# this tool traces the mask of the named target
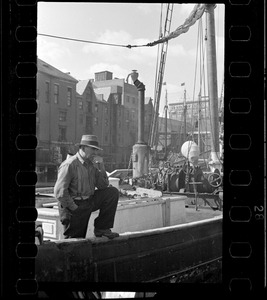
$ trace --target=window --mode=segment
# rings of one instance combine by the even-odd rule
[[[97,99],[103,101],[104,99],[104,94],[97,94],[96,97],[97,95]]]
[[[90,101],[91,99],[91,91],[88,91],[86,94],[86,101]]]
[[[94,120],[94,125],[98,125],[98,117],[95,117]]]
[[[67,112],[65,111],[59,111],[59,121],[66,121],[67,116]]]
[[[54,87],[54,102],[56,105],[59,101],[59,85],[55,84]]]
[[[72,102],[72,88],[68,87],[67,90],[67,105],[70,106],[71,106]]]
[[[114,101],[115,104],[119,104],[118,97],[118,95],[116,94],[113,95]]]
[[[95,112],[98,112],[98,104],[95,104]]]
[[[90,113],[92,112],[92,103],[91,102],[87,102],[87,112]]]
[[[83,101],[81,97],[77,97],[78,108],[82,110],[83,110]]]
[[[83,114],[80,114],[79,116],[79,120],[80,124],[83,124]]]
[[[46,98],[46,102],[49,103],[50,101],[50,84],[51,83],[47,82],[44,84],[46,85],[45,90]]]
[[[59,127],[59,141],[66,141],[66,127],[60,126]]]
[[[93,129],[92,121],[91,117],[87,116],[86,117],[86,125],[85,123],[86,131],[89,133],[93,131]]]
[[[104,110],[107,115],[108,112],[108,108],[105,106]]]
[[[133,97],[132,99],[132,103],[135,104],[136,99]]]

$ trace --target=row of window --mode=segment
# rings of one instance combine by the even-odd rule
[[[50,98],[50,82],[45,81],[45,100],[48,104],[49,103],[51,99]],[[59,84],[54,84],[54,88],[53,97],[54,103],[57,104],[59,103]],[[71,87],[67,87],[67,106],[71,106],[72,105],[72,101],[73,95],[72,89]],[[39,90],[37,90],[37,100],[39,97]]]
[[[58,140],[61,141],[67,141],[67,127],[63,126],[59,126],[59,136]],[[117,140],[120,144],[121,142],[122,144],[123,140],[121,136],[121,134],[118,134],[117,136]],[[108,142],[109,140],[109,135],[107,134],[105,134],[104,137],[105,142]]]
[[[67,110],[60,110],[59,113],[59,121],[64,122],[68,121],[67,120]],[[82,124],[83,124],[84,119],[84,115],[82,114],[80,114],[79,117],[79,123]],[[94,124],[97,125],[99,124],[98,119],[99,119],[98,117],[94,117]],[[104,124],[105,126],[109,126],[109,122],[108,119],[104,119]],[[121,128],[122,125],[121,120],[118,120],[118,128]],[[129,120],[128,118],[126,121],[126,127],[129,128]],[[135,114],[133,111],[131,116],[133,121]],[[37,123],[39,123],[39,115],[37,115],[36,120]],[[129,114],[129,113],[127,110],[127,115],[129,119]]]
[[[59,111],[59,121],[64,122],[67,120],[67,111]],[[79,119],[80,124],[83,124],[84,116],[83,114],[80,114]],[[99,119],[98,117],[94,117],[94,125],[99,125]],[[109,122],[108,119],[104,119],[104,124],[106,127],[109,126]],[[118,123],[118,128],[121,128],[122,125],[121,120],[118,120],[117,125]],[[129,120],[126,120],[126,126],[129,130]]]
[[[57,104],[59,103],[59,86],[58,84],[54,84],[54,103]],[[90,100],[91,96],[89,92],[87,92],[86,95],[87,111],[88,113],[92,113],[92,104]],[[67,106],[71,106],[72,104],[72,89],[71,87],[67,87]],[[50,82],[45,82],[46,86],[45,95],[46,95],[45,99],[48,104],[50,101]],[[84,104],[81,98],[80,98],[78,102],[78,106],[80,110],[84,110]],[[98,104],[95,104],[94,111],[95,113],[99,112],[99,109]],[[131,117],[133,120],[136,113],[133,109],[131,113]],[[62,121],[66,120],[65,116],[60,115],[60,116],[59,120]],[[108,114],[108,107],[104,107],[104,113]],[[126,102],[130,102],[130,96],[126,96]],[[122,109],[118,108],[118,116],[121,116],[121,110]],[[131,118],[130,117],[130,113],[128,110],[127,113],[127,119]],[[135,103],[135,99],[133,96],[132,101],[133,105]],[[37,90],[37,100],[39,97],[39,90]],[[118,95],[114,95],[114,97],[116,96]]]

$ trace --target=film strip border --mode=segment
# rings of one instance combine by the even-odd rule
[[[266,283],[265,255],[266,243],[264,238],[266,217],[264,198],[264,182],[265,178],[263,136],[264,113],[263,38],[263,20],[264,2],[247,0],[238,1],[230,0],[226,2],[225,31],[226,50],[225,59],[225,104],[224,155],[225,159],[224,170],[224,197],[223,246],[223,291],[227,294],[253,293],[262,289]],[[35,149],[38,143],[35,136],[36,88],[37,0],[15,0],[8,2],[10,34],[8,40],[9,77],[7,82],[9,102],[2,105],[5,111],[2,121],[3,133],[2,158],[9,157],[4,163],[7,173],[2,173],[2,188],[6,197],[1,214],[2,223],[8,224],[4,229],[1,241],[7,244],[1,254],[5,273],[3,283],[8,285],[9,295],[15,286],[14,295],[37,296],[38,284],[35,279],[34,260],[38,250],[35,244],[35,221],[37,217],[35,206],[35,184],[37,180],[35,172]],[[3,260],[3,254],[8,254],[9,259]],[[175,287],[167,287],[171,290]]]
[[[264,168],[264,143],[267,143],[264,137],[264,101],[263,88],[264,84],[263,43],[263,13],[264,5],[249,0],[237,1],[230,0],[226,6],[225,25],[226,52],[225,59],[225,106],[224,115],[225,119],[224,138],[224,160],[225,164],[224,171],[224,202],[223,231],[225,235],[223,241],[223,279],[225,287],[229,289],[229,293],[254,293],[263,289],[266,284],[265,272],[266,274],[264,253],[266,249],[265,238],[265,223],[264,182],[266,175]]]
[[[37,247],[35,243],[35,221],[37,217],[37,212],[35,208],[35,186],[37,177],[35,171],[35,150],[37,145],[35,124],[36,120],[36,79],[37,69],[36,65],[37,1],[1,1],[3,21],[2,33],[5,35],[2,41],[5,51],[2,57],[4,82],[3,86],[6,92],[2,100],[2,110],[1,165],[1,225],[3,229],[1,233],[1,294],[10,297],[37,295],[38,286],[35,277],[35,258],[37,254]]]

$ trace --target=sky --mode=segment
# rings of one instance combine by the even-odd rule
[[[44,34],[81,40],[122,45],[145,45],[158,39],[160,32],[160,28],[164,28],[167,5],[158,3],[132,3],[68,2],[38,2],[37,29],[38,34],[37,41],[37,55],[41,59],[64,72],[69,72],[76,80],[81,80],[94,78],[94,73],[107,70],[113,73],[113,78],[126,78],[133,70],[137,70],[139,74],[139,79],[146,87],[145,96],[154,99],[156,76],[156,69],[161,46],[147,47],[128,48],[65,40],[39,35]],[[207,83],[200,74],[206,71],[206,59],[200,60],[201,54],[205,53],[205,43],[204,39],[206,24],[205,12],[202,17],[202,40],[198,38],[199,27],[201,25],[198,21],[186,32],[168,42],[167,54],[163,81],[167,83],[162,88],[160,104],[160,114],[162,116],[167,92],[168,104],[183,101],[185,88],[188,101],[196,100],[200,90],[207,95]],[[223,87],[224,69],[224,5],[218,3],[214,11],[215,22],[218,96],[220,96]],[[178,4],[174,3],[170,31],[174,30],[185,22],[196,4]]]

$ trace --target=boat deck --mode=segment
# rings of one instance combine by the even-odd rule
[[[189,205],[191,206],[187,206],[185,210],[186,214],[186,223],[198,221],[207,219],[219,216],[221,216],[223,211],[213,210],[209,207],[201,206],[196,210],[196,206],[194,205]]]

